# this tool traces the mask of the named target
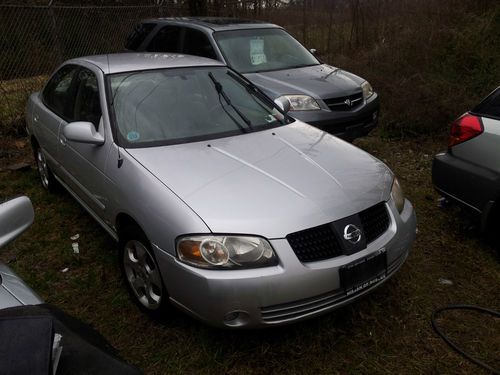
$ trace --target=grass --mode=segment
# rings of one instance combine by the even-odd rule
[[[438,139],[388,140],[374,135],[357,141],[357,145],[387,162],[400,178],[407,195],[413,203],[417,213],[419,232],[411,254],[404,266],[393,278],[373,293],[354,304],[318,318],[285,327],[265,330],[237,332],[218,330],[206,326],[179,312],[174,312],[161,322],[151,320],[137,309],[127,294],[119,270],[114,242],[67,193],[52,195],[41,189],[35,168],[0,172],[0,201],[23,194],[31,198],[36,211],[35,223],[29,231],[0,253],[0,259],[6,262],[36,290],[44,300],[89,323],[103,334],[126,360],[140,367],[148,374],[180,373],[237,374],[283,373],[302,374],[327,373],[379,374],[392,373],[478,373],[478,369],[448,348],[434,333],[430,324],[430,316],[434,308],[450,303],[474,304],[500,309],[500,264],[494,249],[484,244],[466,215],[456,208],[443,210],[436,205],[437,195],[431,186],[430,173],[432,158],[445,144]],[[440,321],[455,340],[492,365],[500,367],[500,320],[476,314],[448,313]],[[72,252],[70,236],[79,233],[80,256],[76,257]],[[439,284],[440,277],[453,281],[451,286]]]

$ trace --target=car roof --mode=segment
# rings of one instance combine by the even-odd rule
[[[80,62],[86,62],[97,66],[106,74],[111,74],[123,72],[137,71],[166,68],[191,67],[198,66],[226,66],[219,61],[202,57],[183,54],[163,53],[138,53],[133,52],[129,53],[121,53],[101,55],[88,56],[76,58],[65,62],[77,64]]]
[[[248,29],[273,28],[281,28],[283,27],[262,21],[224,17],[168,17],[166,18],[154,18],[142,20],[142,23],[170,24],[183,25],[195,25],[217,31]]]

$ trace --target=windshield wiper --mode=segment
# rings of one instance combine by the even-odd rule
[[[262,108],[267,111],[269,110],[261,103],[257,101],[256,97],[261,100],[270,104],[274,108],[278,109],[284,116],[283,120],[276,119],[281,123],[285,124],[287,119],[287,115],[280,110],[274,102],[271,100],[264,94],[254,85],[252,83],[245,80],[231,71],[229,70],[225,73],[245,87],[247,91],[251,96],[254,101]]]
[[[227,104],[228,105],[237,113],[242,120],[243,120],[250,130],[253,130],[252,124],[250,120],[235,106],[234,106],[229,98],[224,91],[222,85],[213,75],[211,71],[208,75],[214,84],[216,90],[219,96],[219,101],[221,96],[223,97]],[[240,126],[238,122],[237,121],[238,126]],[[233,118],[232,116],[229,117]],[[224,105],[223,108],[225,108]]]

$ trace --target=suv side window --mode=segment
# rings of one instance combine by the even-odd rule
[[[146,49],[149,52],[169,52],[176,53],[180,52],[180,44],[181,28],[176,26],[166,26],[159,30],[150,42]]]
[[[137,50],[152,30],[155,28],[156,24],[152,23],[145,23],[143,24],[137,24],[135,27],[133,32],[128,36],[125,44],[125,48],[129,50]]]
[[[97,76],[91,71],[85,68],[81,68],[76,77],[76,90],[73,115],[73,121],[87,121],[93,123],[97,131],[101,116],[101,110]]]
[[[42,95],[43,103],[56,114],[66,120],[71,120],[73,114],[73,110],[75,87],[74,78],[79,67],[75,65],[65,65],[58,71],[54,75],[48,83],[43,91]]]
[[[198,30],[190,28],[186,28],[183,46],[183,53],[198,56],[205,57],[213,59],[217,59],[215,52],[207,36],[202,32]]]

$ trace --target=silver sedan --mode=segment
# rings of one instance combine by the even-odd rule
[[[42,90],[31,95],[26,110],[27,123],[43,187],[50,190],[62,184],[119,244],[123,271],[132,295],[141,308],[160,315],[169,302],[205,322],[220,327],[257,327],[285,324],[321,314],[351,302],[379,286],[402,266],[414,241],[416,222],[413,206],[404,197],[397,179],[385,164],[352,145],[287,115],[287,103],[271,101],[247,80],[219,62],[193,56],[133,53],[84,57],[68,61],[58,68]]]

